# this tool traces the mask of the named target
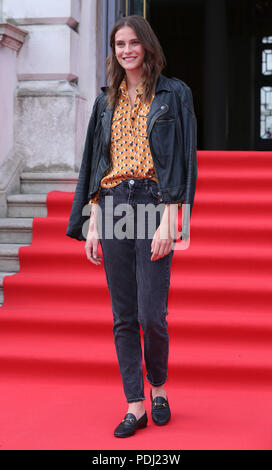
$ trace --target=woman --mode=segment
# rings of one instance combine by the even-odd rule
[[[179,79],[165,77],[160,73],[167,63],[158,40],[149,24],[142,16],[132,15],[118,19],[111,33],[110,42],[112,51],[106,60],[109,87],[102,87],[102,93],[96,98],[88,129],[84,152],[68,228],[66,234],[79,240],[85,239],[82,235],[84,216],[80,213],[87,202],[92,209],[85,247],[87,258],[96,265],[101,263],[102,258],[97,255],[98,243],[100,239],[108,287],[112,302],[114,340],[125,394],[128,404],[127,414],[114,430],[115,437],[128,437],[147,425],[147,416],[144,405],[145,396],[142,369],[142,354],[139,329],[141,324],[144,340],[144,356],[147,372],[146,379],[150,382],[151,412],[153,421],[158,425],[167,424],[171,415],[169,402],[164,385],[167,379],[169,339],[166,321],[171,264],[176,238],[177,210],[185,203],[189,210],[182,224],[184,238],[188,239],[188,226],[194,200],[197,173],[196,154],[196,122],[190,88]],[[150,211],[142,212],[138,210],[142,205],[153,209],[153,226],[150,220]]]

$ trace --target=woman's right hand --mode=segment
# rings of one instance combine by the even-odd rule
[[[101,264],[102,257],[97,254],[98,245],[99,239],[99,234],[97,229],[97,225],[96,210],[94,210],[90,218],[90,223],[85,245],[85,250],[88,261],[89,260],[96,265]]]

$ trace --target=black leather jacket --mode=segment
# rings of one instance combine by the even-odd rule
[[[162,203],[168,203],[181,202],[185,203],[184,217],[182,223],[182,235],[186,240],[189,230],[189,224],[193,206],[197,179],[197,124],[195,115],[191,90],[184,82],[176,78],[169,78],[160,74],[156,86],[155,95],[147,119],[147,129],[150,148],[157,177]],[[114,108],[107,108],[106,93],[108,87],[101,87],[102,92],[96,97],[88,127],[83,155],[66,235],[81,241],[85,239],[82,232],[82,226],[89,218],[91,205],[87,205],[90,199],[99,188],[101,180],[109,168],[110,162],[110,151],[111,125]]]

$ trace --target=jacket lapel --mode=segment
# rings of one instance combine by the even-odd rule
[[[102,124],[104,135],[105,142],[106,148],[109,148],[110,144],[111,132],[111,126],[114,109],[114,107],[110,108],[106,108],[104,112],[101,114],[103,114],[102,119]]]

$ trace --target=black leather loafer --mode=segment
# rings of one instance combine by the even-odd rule
[[[144,414],[138,421],[135,416],[135,415],[131,413],[127,413],[124,418],[114,431],[114,436],[119,437],[127,437],[133,435],[137,429],[146,427],[147,425],[148,420],[146,410]]]
[[[154,423],[158,425],[163,425],[167,423],[170,419],[171,415],[170,407],[168,401],[168,399],[163,398],[165,397],[158,396],[153,399],[152,394],[152,390],[150,390],[150,394],[152,405],[151,413]]]

